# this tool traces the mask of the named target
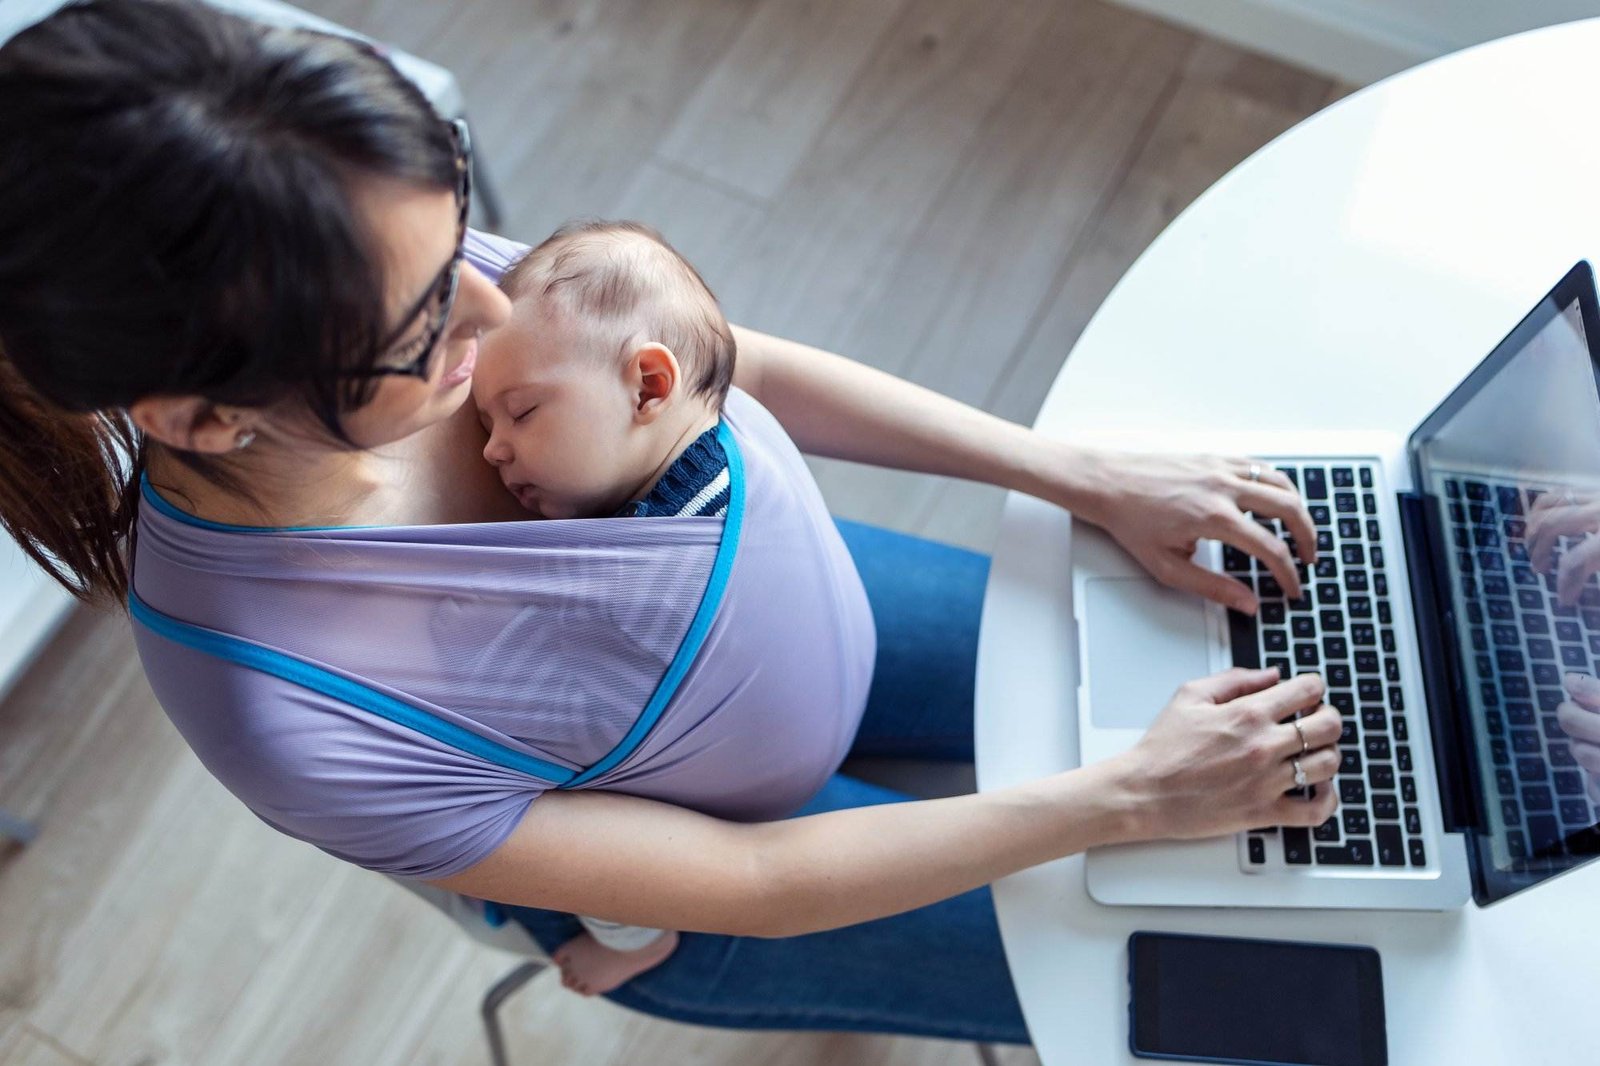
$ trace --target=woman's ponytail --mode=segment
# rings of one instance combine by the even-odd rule
[[[27,385],[5,354],[0,350],[0,523],[22,549],[57,581],[82,600],[125,602],[128,591],[129,542],[143,460],[141,440],[130,421],[120,412],[75,413],[56,408]]]

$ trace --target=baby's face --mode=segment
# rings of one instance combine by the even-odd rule
[[[484,336],[472,388],[480,419],[491,436],[483,454],[523,506],[545,518],[604,517],[616,512],[638,487],[641,438],[633,419],[633,396],[618,360],[593,352],[594,342],[581,327],[541,315],[535,305],[520,300],[515,302],[510,322]]]

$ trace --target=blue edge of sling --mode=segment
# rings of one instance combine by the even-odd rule
[[[608,754],[584,771],[575,771],[509,748],[406,702],[298,658],[225,633],[187,623],[157,611],[130,591],[129,606],[132,617],[161,637],[251,669],[277,677],[367,711],[497,765],[550,781],[563,790],[581,787],[622,762],[638,747],[659,719],[700,650],[721,605],[740,538],[745,506],[743,458],[725,421],[719,424],[718,436],[729,461],[730,498],[724,528],[703,596],[680,646],[651,697],[629,731]],[[234,532],[273,533],[335,527],[247,527],[209,522],[184,513],[160,497],[146,480],[142,487],[145,501],[176,520],[210,529]],[[498,906],[486,900],[485,916],[491,926],[502,925],[506,918]]]

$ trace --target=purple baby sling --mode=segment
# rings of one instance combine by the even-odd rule
[[[729,458],[731,496],[726,517],[636,518],[284,530],[221,526],[188,516],[145,484],[137,532],[131,607],[144,670],[167,714],[209,770],[265,822],[347,861],[397,876],[436,879],[464,870],[498,848],[536,797],[549,788],[611,789],[745,821],[788,815],[818,791],[847,753],[865,704],[876,647],[870,608],[852,562],[801,456],[773,417],[746,393],[732,391],[717,434]],[[474,263],[493,276],[518,248],[474,233],[467,248]]]

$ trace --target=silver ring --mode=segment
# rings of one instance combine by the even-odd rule
[[[1303,756],[1308,752],[1309,746],[1298,719],[1291,719],[1290,722],[1296,730],[1302,745],[1300,755]]]
[[[1260,463],[1251,463],[1249,468],[1248,479],[1253,482],[1259,482],[1261,477],[1262,469]]]
[[[234,450],[241,450],[247,448],[256,438],[256,432],[247,430],[239,435],[236,439],[233,446]]]
[[[1299,759],[1292,757],[1291,762],[1294,773],[1294,783],[1295,787],[1300,788],[1306,787],[1308,783],[1308,779]]]

